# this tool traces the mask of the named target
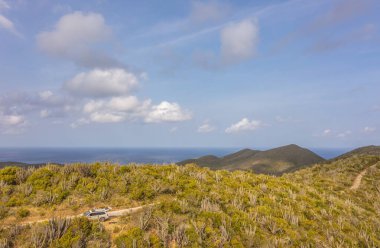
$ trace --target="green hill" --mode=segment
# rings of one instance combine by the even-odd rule
[[[200,166],[207,167],[215,169],[220,169],[228,165],[233,164],[239,164],[243,162],[260,152],[261,151],[248,149],[244,149],[237,152],[219,158],[219,157],[212,155],[203,156],[197,159],[190,159],[182,161],[176,164],[182,165],[191,164],[193,163],[196,164]]]
[[[240,151],[220,158],[211,155],[198,158],[199,159],[191,159],[179,162],[178,165],[183,165],[193,163],[203,167],[208,167],[214,169],[239,170],[250,170],[256,173],[275,175],[280,175],[287,172],[296,170],[306,166],[324,161],[324,159],[316,154],[307,149],[294,145],[285,146],[265,151],[261,151],[246,149]]]
[[[334,159],[338,159],[350,157],[354,155],[369,155],[380,156],[380,146],[376,146],[372,145],[371,146],[367,146],[358,148],[346,153],[341,155]]]
[[[0,245],[6,247],[216,247],[380,247],[380,206],[379,202],[380,190],[378,183],[380,176],[380,156],[354,156],[347,158],[320,164],[278,177],[259,175],[246,171],[212,170],[191,165],[181,166],[172,165],[160,166],[149,165],[139,166],[132,165],[124,166],[97,163],[93,164],[77,164],[62,166],[51,165],[38,168],[28,168],[8,167],[0,170]],[[153,207],[147,208],[139,213],[113,219],[104,223],[93,222],[82,218],[75,218],[71,220],[55,219],[49,222],[35,222],[52,217],[74,215],[97,206],[110,206],[117,209],[143,205],[148,203],[156,203]],[[357,176],[367,169],[360,186],[356,191],[349,188]],[[27,225],[21,223],[32,223]]]

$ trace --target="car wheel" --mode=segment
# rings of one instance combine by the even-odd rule
[[[102,222],[106,221],[105,220],[104,216],[103,218],[102,216],[99,220]]]

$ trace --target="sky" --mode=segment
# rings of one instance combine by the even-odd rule
[[[0,147],[274,147],[293,143],[307,147],[330,148],[355,147],[380,143],[380,0],[310,0],[194,1],[152,0],[148,1],[72,0],[0,0]]]

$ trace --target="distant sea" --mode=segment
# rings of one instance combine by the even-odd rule
[[[35,163],[58,163],[63,164],[67,163],[82,162],[86,163],[100,161],[106,161],[123,164],[132,163],[154,163],[158,164],[173,163],[191,158],[195,158],[206,155],[210,155],[223,156],[241,149],[242,148],[0,148],[0,162],[12,162]],[[350,150],[351,149],[309,149],[327,159],[333,158],[342,154]],[[263,150],[267,149],[259,149]]]

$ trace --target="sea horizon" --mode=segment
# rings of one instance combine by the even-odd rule
[[[187,159],[196,158],[207,155],[223,156],[246,148],[240,147],[183,147],[179,148],[169,147],[152,147],[148,148],[136,147],[0,147],[0,162],[17,162],[34,164],[45,163],[58,163],[60,164],[75,163],[109,162],[122,164],[135,163],[142,163],[165,164],[175,163]],[[307,148],[325,159],[331,159],[340,155],[353,149],[354,148]],[[251,149],[264,150],[273,149],[265,147],[263,148],[248,148]]]

